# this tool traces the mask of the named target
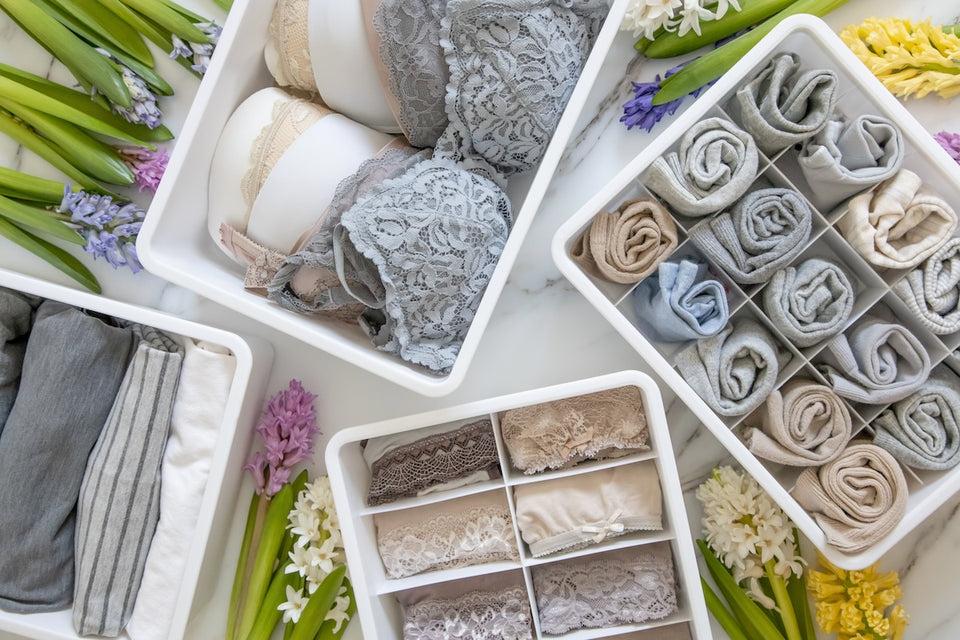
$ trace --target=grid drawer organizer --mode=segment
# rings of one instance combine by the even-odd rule
[[[698,341],[658,342],[646,320],[640,322],[632,302],[635,285],[611,283],[588,273],[570,256],[577,240],[587,230],[598,211],[614,211],[624,202],[638,198],[657,198],[670,212],[677,229],[677,244],[668,258],[672,263],[683,257],[706,264],[710,278],[719,281],[726,293],[730,323],[735,326],[749,319],[767,330],[776,344],[779,368],[773,388],[781,390],[786,382],[802,378],[831,387],[824,371],[839,364],[826,338],[810,345],[796,344],[770,318],[764,296],[770,277],[753,284],[738,284],[691,239],[713,216],[695,219],[678,214],[647,186],[654,160],[678,149],[685,133],[696,123],[712,117],[740,125],[735,94],[779,53],[798,53],[801,70],[826,69],[837,73],[838,97],[834,111],[852,119],[867,113],[887,118],[901,130],[904,150],[902,167],[919,174],[924,184],[955,208],[960,207],[960,171],[919,123],[891,96],[824,23],[807,15],[784,21],[556,232],[552,256],[562,272],[629,342],[787,512],[816,547],[838,566],[855,569],[875,561],[960,487],[960,466],[948,471],[919,471],[902,465],[909,492],[905,515],[885,537],[859,552],[845,552],[829,544],[821,526],[790,494],[802,469],[756,458],[743,443],[745,425],[757,426],[763,405],[740,414],[720,415],[690,385],[676,364],[697,349]],[[813,204],[822,198],[823,184],[809,184],[799,164],[799,144],[769,155],[759,151],[758,173],[748,192],[771,187],[788,189],[800,194],[813,210],[809,237],[788,265],[794,267],[811,258],[829,259],[847,275],[855,298],[840,332],[849,339],[873,318],[902,325],[920,344],[929,358],[931,374],[950,378],[958,390],[956,350],[960,347],[960,331],[941,335],[932,333],[892,288],[912,269],[881,268],[865,260],[848,242],[838,225],[849,213],[847,202],[819,209]],[[873,437],[872,422],[892,404],[885,401],[874,404],[844,399],[855,435]]]
[[[672,637],[709,638],[710,633],[686,514],[659,390],[651,378],[633,370],[476,402],[466,405],[342,430],[333,437],[325,455],[365,637],[403,638],[404,613],[400,602],[426,587],[443,594],[466,590],[474,580],[510,581],[525,588],[532,614],[532,637],[594,638],[611,636],[637,638]],[[674,612],[639,623],[577,630],[551,636],[542,629],[537,609],[536,574],[565,561],[590,560],[642,553],[667,554],[672,558],[677,604]],[[500,421],[505,411],[619,388],[638,387],[649,434],[644,449],[619,457],[582,461],[573,466],[527,474],[514,467],[505,443]],[[577,499],[580,480],[599,474],[630,473],[655,466],[662,497],[662,530],[629,527],[620,535],[606,537],[588,546],[570,547],[536,557],[522,540],[518,517],[517,495],[525,490],[535,490],[554,480],[570,487],[571,504]],[[396,435],[467,419],[471,422],[488,420],[495,440],[500,471],[479,482],[368,506],[367,496],[372,474],[362,454],[373,438]],[[448,566],[397,578],[394,564],[388,573],[379,553],[377,522],[399,518],[418,523],[417,515],[423,508],[437,510],[475,502],[498,504],[508,511],[513,530],[503,537],[511,545],[497,560],[468,566]]]

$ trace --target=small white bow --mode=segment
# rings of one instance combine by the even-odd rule
[[[581,527],[581,532],[589,534],[595,534],[592,540],[596,543],[602,542],[610,533],[617,534],[623,533],[624,529],[624,525],[616,521],[622,513],[622,509],[617,509],[602,525],[586,525]]]

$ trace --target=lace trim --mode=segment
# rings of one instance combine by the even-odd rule
[[[458,598],[447,600],[429,600],[408,606],[405,611],[404,640],[441,640],[458,639],[481,640],[532,640],[532,614],[526,591],[522,586],[500,592],[475,591]]]
[[[533,576],[542,631],[551,634],[561,634],[575,629],[606,627],[629,623],[637,623],[664,618],[677,610],[677,602],[672,561],[669,554],[651,553],[647,549],[629,548],[631,554],[627,560],[623,554],[606,554],[534,567]]]
[[[507,411],[502,414],[501,429],[505,443],[514,466],[528,474],[570,466],[583,460],[619,457],[638,451],[650,450],[647,444],[648,432],[641,393],[637,387],[626,386],[600,392]]]
[[[271,70],[277,83],[281,86],[287,86],[314,93],[318,92],[313,72],[309,48],[308,17],[309,0],[278,0],[269,25],[269,36],[277,52],[277,67]]]
[[[439,42],[440,23],[446,7],[446,0],[384,0],[373,15],[373,26],[380,39],[379,56],[386,73],[389,89],[398,107],[397,120],[411,144],[417,147],[433,147],[448,123],[444,104],[448,73]]]
[[[251,146],[250,165],[241,182],[241,192],[248,209],[252,209],[253,204],[268,176],[286,149],[311,126],[323,117],[332,113],[329,109],[302,99],[279,100],[274,103],[270,123],[261,130]]]
[[[499,477],[498,455],[491,420],[480,420],[450,432],[423,438],[407,445],[396,447],[374,462],[371,468],[372,476],[366,504],[373,506],[416,495],[429,487],[469,476],[480,470],[488,471],[487,478]]]
[[[586,547],[592,544],[598,544],[607,538],[611,538],[637,531],[649,531],[662,530],[662,519],[658,516],[634,516],[630,517],[617,517],[604,521],[600,521],[585,525],[576,530],[569,531],[528,544],[532,556],[538,557],[563,551],[571,551],[578,548]]]
[[[446,109],[451,129],[459,131],[462,145],[459,150],[461,157],[481,156],[506,175],[528,170],[538,165],[581,72],[592,43],[609,8],[607,0],[464,0],[449,4],[441,24],[440,41],[450,73],[446,99]]]
[[[387,576],[392,580],[425,572],[502,561],[519,561],[511,517],[507,508],[498,506],[482,506],[454,514],[442,514],[420,523],[378,532],[378,545]]]

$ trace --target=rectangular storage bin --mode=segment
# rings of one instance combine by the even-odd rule
[[[211,242],[206,229],[207,207],[206,197],[211,161],[221,130],[239,103],[256,91],[274,84],[262,60],[267,29],[275,2],[236,1],[231,12],[229,32],[225,30],[206,81],[197,93],[195,107],[185,124],[153,206],[138,239],[139,256],[149,271],[367,370],[426,396],[440,396],[452,392],[462,381],[525,236],[549,184],[605,56],[613,42],[628,0],[616,0],[596,42],[538,170],[511,180],[506,191],[513,203],[514,225],[450,374],[440,376],[376,349],[359,327],[292,313],[267,300],[242,290],[242,272]]]
[[[809,539],[833,564],[853,570],[873,563],[960,488],[960,466],[950,471],[916,473],[903,466],[909,490],[906,513],[895,529],[872,546],[857,553],[845,553],[828,544],[823,529],[789,494],[801,469],[757,459],[740,439],[740,429],[751,414],[729,417],[718,415],[687,383],[675,367],[679,353],[696,347],[696,341],[660,343],[642,330],[630,299],[635,285],[613,284],[591,276],[571,259],[571,248],[598,212],[615,210],[622,202],[633,198],[655,196],[645,185],[647,171],[656,158],[676,149],[685,132],[703,118],[716,117],[737,121],[730,111],[731,99],[742,83],[754,77],[776,53],[793,52],[800,55],[801,69],[833,69],[839,77],[837,110],[851,117],[861,114],[877,114],[892,120],[902,131],[905,148],[903,168],[911,170],[956,209],[960,209],[960,169],[911,115],[855,57],[825,23],[808,15],[788,18],[756,46],[556,232],[552,247],[553,258],[561,271],[693,410],[702,422],[779,503]],[[960,344],[958,333],[936,336],[922,326],[890,287],[909,270],[880,269],[866,262],[846,241],[836,224],[847,212],[845,203],[830,210],[819,210],[814,206],[809,242],[791,265],[810,257],[830,258],[846,272],[855,294],[855,304],[842,329],[846,335],[867,315],[898,321],[916,336],[927,351],[934,371],[947,372],[958,363],[953,353]],[[750,319],[768,328],[782,355],[776,386],[800,376],[824,383],[821,367],[831,361],[825,343],[798,347],[780,333],[765,314],[763,294],[767,281],[737,286],[718,265],[709,260],[710,272],[726,288],[731,322]],[[817,200],[815,190],[805,181],[797,163],[798,150],[791,146],[769,157],[760,152],[757,183],[792,188],[809,201]],[[675,214],[679,242],[671,258],[689,255],[705,257],[688,235],[701,221]],[[848,402],[854,432],[870,433],[869,423],[886,407]]]
[[[329,471],[364,636],[384,640],[402,638],[402,610],[396,594],[413,588],[504,572],[515,572],[526,584],[536,626],[535,637],[592,638],[612,636],[623,637],[656,637],[670,629],[680,637],[711,638],[684,502],[659,389],[648,375],[631,370],[604,376],[470,403],[437,411],[342,430],[332,438],[326,452],[326,466]],[[637,549],[657,544],[670,546],[677,588],[678,610],[664,619],[600,629],[586,629],[559,636],[548,636],[540,630],[531,572],[539,566],[565,559],[587,557],[619,549]],[[603,470],[639,464],[655,464],[662,496],[662,530],[636,531],[609,538],[590,546],[534,557],[518,535],[514,488],[555,478],[576,479]],[[632,385],[640,390],[649,435],[648,450],[617,458],[584,461],[572,467],[526,475],[513,466],[500,428],[500,415],[507,410],[623,387]],[[484,496],[503,500],[509,505],[518,552],[517,560],[443,569],[392,579],[387,576],[378,550],[375,520],[376,516],[469,497]],[[363,456],[361,441],[459,420],[490,417],[502,476],[475,484],[371,506],[365,501],[372,476]]]
[[[189,546],[184,549],[185,568],[170,629],[169,640],[180,640],[184,637],[191,615],[206,606],[215,590],[222,560],[224,541],[229,537],[243,475],[242,467],[250,447],[272,365],[273,351],[266,341],[245,339],[235,334],[181,319],[156,311],[100,297],[5,270],[0,270],[0,286],[68,304],[91,311],[147,325],[169,333],[226,347],[236,358],[236,367],[199,512],[198,520]],[[58,611],[33,614],[17,614],[0,611],[0,637],[8,633],[40,640],[80,640],[73,626],[71,608]]]

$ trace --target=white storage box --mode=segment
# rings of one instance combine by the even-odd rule
[[[809,539],[833,564],[850,569],[862,568],[875,561],[960,488],[960,467],[948,472],[913,472],[904,466],[910,492],[905,516],[894,530],[871,547],[858,553],[844,553],[829,545],[821,527],[789,494],[802,469],[760,460],[747,450],[737,433],[747,416],[725,417],[715,414],[675,369],[676,355],[695,343],[659,343],[647,337],[637,323],[631,300],[632,286],[607,283],[585,273],[570,257],[571,247],[599,211],[613,211],[625,200],[653,195],[644,185],[646,172],[655,159],[676,148],[685,131],[705,117],[718,116],[731,119],[725,107],[743,82],[754,77],[777,52],[799,53],[802,69],[834,69],[839,77],[837,110],[847,115],[876,114],[889,118],[902,130],[905,146],[903,167],[920,175],[924,182],[955,208],[960,208],[960,169],[906,110],[855,57],[825,23],[810,16],[796,16],[779,25],[557,231],[552,245],[553,258],[561,271],[677,393],[735,457],[779,503]],[[845,205],[830,211],[815,211],[809,243],[792,264],[810,257],[828,257],[839,263],[850,279],[857,296],[853,311],[843,328],[846,333],[865,313],[897,320],[917,336],[928,352],[934,369],[953,365],[953,351],[960,347],[960,333],[938,336],[926,331],[889,286],[908,271],[873,268],[851,248],[833,225],[846,213]],[[731,320],[751,318],[763,323],[792,356],[776,378],[778,387],[796,374],[821,380],[817,367],[829,359],[823,343],[802,349],[792,346],[765,317],[761,300],[764,283],[739,286],[726,278],[722,269],[711,264],[711,273],[718,276],[727,291]],[[797,151],[790,147],[768,159],[761,154],[758,180],[765,179],[775,186],[791,186],[809,199],[812,193],[797,164]],[[673,256],[702,255],[685,234],[696,221],[675,215],[680,236]],[[853,404],[851,413],[855,432],[866,427],[886,406]]]
[[[515,223],[451,372],[442,377],[376,349],[360,328],[294,313],[242,289],[242,271],[222,254],[207,235],[207,193],[211,162],[221,130],[239,103],[256,91],[274,84],[263,62],[263,50],[274,2],[239,0],[235,3],[215,57],[185,125],[150,213],[138,238],[139,256],[149,271],[363,368],[424,395],[438,396],[450,393],[461,383],[534,215],[544,195],[605,56],[615,37],[628,1],[616,0],[537,172],[512,179],[507,190],[513,205]]]
[[[687,633],[692,638],[711,638],[685,508],[659,389],[649,376],[633,370],[490,399],[437,411],[341,430],[330,441],[325,456],[341,527],[364,636],[381,640],[402,638],[402,611],[396,594],[411,588],[500,572],[523,574],[531,604],[537,637],[596,638],[650,630],[634,637],[656,637],[667,629]],[[560,636],[545,636],[540,628],[530,570],[544,563],[654,543],[667,543],[672,551],[679,609],[664,619],[604,629],[587,629]],[[519,536],[513,493],[515,486],[561,477],[576,478],[595,471],[644,462],[652,460],[658,473],[662,496],[663,530],[631,532],[581,549],[534,558]],[[512,466],[501,432],[499,414],[504,411],[625,386],[634,386],[640,389],[648,429],[650,450],[612,459],[586,461],[569,468],[526,475]],[[519,560],[432,571],[397,579],[388,579],[379,554],[374,516],[495,491],[509,504],[519,551]],[[470,418],[490,418],[496,441],[502,478],[368,507],[366,499],[371,477],[360,443],[364,440]]]
[[[263,340],[249,341],[234,334],[167,315],[157,311],[107,299],[5,270],[0,270],[0,286],[6,287],[96,312],[154,327],[165,332],[226,347],[236,357],[236,367],[199,512],[199,517],[189,546],[184,549],[185,568],[170,629],[169,640],[182,640],[191,614],[205,605],[215,590],[223,553],[223,541],[228,538],[243,474],[242,468],[251,445],[255,425],[259,418],[273,357],[273,349]],[[0,611],[0,637],[9,633],[42,640],[80,640],[73,627],[71,608],[58,611],[33,614],[16,614]]]

